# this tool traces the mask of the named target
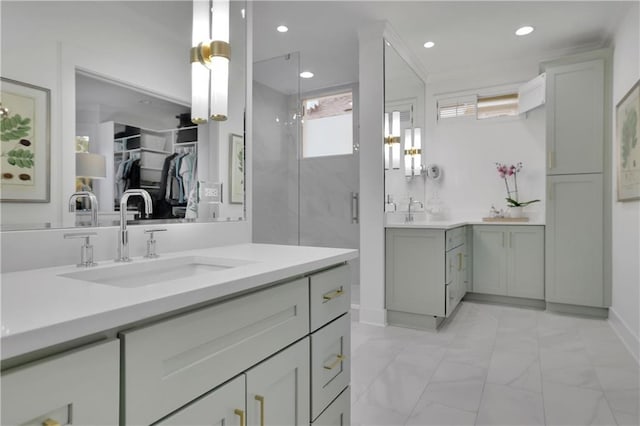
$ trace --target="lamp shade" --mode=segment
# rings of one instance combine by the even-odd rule
[[[106,178],[106,159],[104,156],[97,154],[76,152],[76,177],[99,178]]]

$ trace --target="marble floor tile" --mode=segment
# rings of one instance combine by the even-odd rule
[[[545,381],[543,383],[543,395],[546,423],[548,426],[557,425],[596,425],[609,426],[617,424],[603,392],[590,389],[567,386]]]
[[[463,302],[457,311],[437,332],[415,330],[398,327],[379,327],[353,322],[352,329],[352,425],[529,425],[639,425],[640,367],[606,321],[513,307]]]
[[[401,415],[394,411],[383,408],[375,405],[360,401],[351,407],[351,426],[401,426],[405,425],[408,416]]]
[[[520,390],[516,390],[507,386],[492,384],[487,383],[484,388],[482,397],[475,425],[544,425],[545,421],[544,414],[542,394],[537,392],[531,392]]]
[[[474,412],[478,410],[484,384],[484,381],[468,381],[464,382],[431,382],[426,388],[418,404],[419,405],[429,402],[433,402],[453,408]]]
[[[511,388],[541,393],[541,372],[540,363],[537,355],[526,354],[508,351],[499,351],[495,350],[492,356],[487,378],[487,383],[503,385],[511,387]]]
[[[418,404],[406,424],[408,426],[474,426],[477,413],[462,410],[425,400],[423,404]]]

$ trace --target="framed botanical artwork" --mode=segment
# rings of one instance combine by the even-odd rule
[[[244,170],[245,160],[244,139],[242,136],[235,134],[230,134],[230,147],[229,154],[230,162],[229,166],[230,180],[229,191],[230,189],[230,203],[235,204],[242,204],[244,201]]]
[[[616,106],[616,136],[617,158],[617,187],[618,201],[623,201],[640,200],[640,80],[634,85]]]
[[[0,185],[0,202],[33,202],[46,203],[50,201],[50,90],[22,82],[0,77],[0,142],[1,146],[0,169],[1,180]]]

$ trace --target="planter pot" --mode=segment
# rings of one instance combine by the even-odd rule
[[[525,216],[523,211],[523,207],[510,207],[509,210],[509,217],[516,218],[526,217]]]

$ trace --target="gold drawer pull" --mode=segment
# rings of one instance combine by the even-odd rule
[[[240,418],[240,426],[245,426],[245,413],[243,410],[239,409],[235,409],[234,412],[234,414],[238,415]]]
[[[347,358],[345,355],[339,354],[340,355],[336,355],[336,360],[332,363],[328,365],[324,365],[324,369],[331,370],[338,366],[339,365]]]
[[[258,395],[256,395],[254,399],[260,403],[260,426],[264,426],[265,422],[265,418],[264,409],[265,407],[264,396]]]
[[[48,418],[42,424],[42,426],[60,426],[60,423],[52,419]]]
[[[345,293],[342,287],[341,288],[332,292],[324,294],[323,296],[324,302],[329,301],[338,297],[339,297]]]

